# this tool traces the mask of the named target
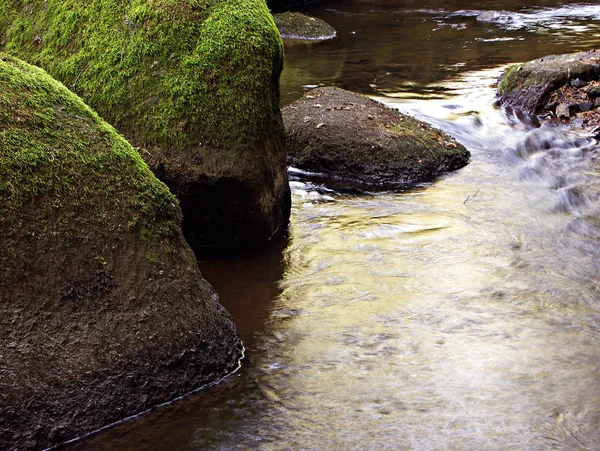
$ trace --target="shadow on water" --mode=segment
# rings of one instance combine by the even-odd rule
[[[279,284],[285,271],[284,253],[288,240],[288,236],[277,236],[258,249],[251,249],[220,255],[216,252],[208,253],[195,250],[198,260],[198,264],[203,276],[214,288],[219,295],[221,304],[228,310],[232,317],[244,344],[247,349],[252,349],[256,334],[262,334],[271,311],[274,301],[281,292]]]
[[[171,405],[159,408],[151,413],[114,427],[108,432],[111,438],[107,441],[104,434],[95,435],[68,447],[74,450],[100,450],[131,449],[141,450],[180,449],[184,446],[194,448],[194,443],[200,440],[203,431],[225,429],[223,422],[244,421],[236,417],[240,411],[249,416],[253,409],[240,410],[250,403],[260,405],[255,396],[262,397],[263,391],[258,388],[258,377],[251,363],[264,351],[256,348],[256,336],[269,336],[269,320],[275,308],[275,299],[283,292],[280,285],[285,269],[284,253],[289,241],[289,236],[278,236],[258,249],[247,249],[240,251],[223,253],[195,250],[202,276],[212,284],[220,297],[220,302],[230,313],[246,349],[246,354],[241,370],[225,379],[222,383],[190,396]]]

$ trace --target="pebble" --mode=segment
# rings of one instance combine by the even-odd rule
[[[560,103],[556,108],[556,113],[555,113],[557,118],[569,118],[570,116],[570,105],[565,103]]]
[[[591,110],[594,106],[594,102],[593,102],[587,101],[589,102],[582,102],[578,103],[579,110],[582,112],[586,112]]]

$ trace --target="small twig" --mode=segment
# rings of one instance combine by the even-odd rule
[[[464,201],[463,204],[465,204],[470,200],[474,199],[477,195],[479,193],[480,189],[477,189],[477,190],[473,196],[469,195],[467,197]]]
[[[72,91],[75,91],[77,83],[79,79],[88,68],[90,64],[91,61],[88,61],[88,62],[83,69],[78,75],[75,80],[72,87]]]

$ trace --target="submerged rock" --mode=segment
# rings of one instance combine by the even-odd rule
[[[287,42],[318,42],[335,38],[337,33],[335,29],[321,19],[294,12],[287,12],[274,15],[274,20],[282,38]]]
[[[0,53],[0,449],[40,449],[62,443],[211,383],[235,369],[242,354],[242,347],[228,313],[220,305],[213,289],[201,276],[194,255],[180,232],[181,213],[176,199],[154,175],[130,145],[82,101],[40,69]]]
[[[477,16],[476,20],[480,22],[495,23],[502,24],[513,23],[514,19],[509,12],[503,11],[485,11]]]
[[[595,99],[600,92],[600,51],[588,51],[569,54],[547,56],[522,64],[517,64],[509,67],[499,80],[497,96],[501,104],[507,105],[518,108],[529,114],[542,116],[551,120],[556,118],[566,120],[580,119],[584,128],[594,128],[600,125],[600,115],[595,104]]]
[[[304,97],[285,108],[283,114],[287,133],[288,163],[302,169],[374,186],[387,187],[411,184],[432,180],[445,172],[461,168],[468,163],[470,153],[452,138],[427,124],[393,110],[374,100],[337,88],[327,87],[309,91]]]
[[[283,62],[282,42],[265,2],[250,0],[164,1],[158,2],[49,0],[44,2],[8,2],[3,7],[0,22],[0,48],[42,67],[76,93],[131,142],[154,171],[181,200],[186,236],[197,246],[236,246],[264,242],[286,225],[289,217],[290,196],[285,165],[284,133],[279,106],[279,78]]]

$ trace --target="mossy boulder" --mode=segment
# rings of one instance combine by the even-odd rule
[[[600,74],[600,51],[588,51],[570,54],[554,55],[547,56],[522,64],[511,65],[501,77],[498,84],[498,100],[503,104],[517,107],[530,114],[538,114],[545,111],[552,93],[573,80],[578,79],[586,81],[597,80]]]
[[[283,115],[287,133],[288,162],[298,168],[376,187],[388,188],[396,186],[402,187],[416,183],[433,180],[443,173],[461,168],[468,163],[470,154],[464,147],[447,135],[423,122],[392,109],[367,97],[337,88],[327,87],[312,90],[283,110]]]
[[[0,53],[0,449],[38,449],[55,445],[172,399],[218,379],[236,368],[243,350],[228,313],[219,305],[217,295],[199,272],[195,257],[180,232],[181,212],[175,197],[158,181],[129,143],[70,91],[42,70]]]
[[[277,27],[284,42],[291,43],[299,43],[297,42],[310,43],[319,42],[332,39],[336,37],[336,30],[324,21],[318,18],[307,16],[303,14],[295,12],[286,12],[273,15]]]
[[[134,145],[151,168],[180,199],[186,236],[197,246],[233,246],[262,242],[286,225],[289,215],[290,196],[285,167],[284,133],[279,106],[279,78],[283,62],[282,42],[265,2],[253,0],[162,0],[153,2],[101,0],[49,0],[42,2],[13,2],[0,0],[0,49],[41,67],[76,93]]]

